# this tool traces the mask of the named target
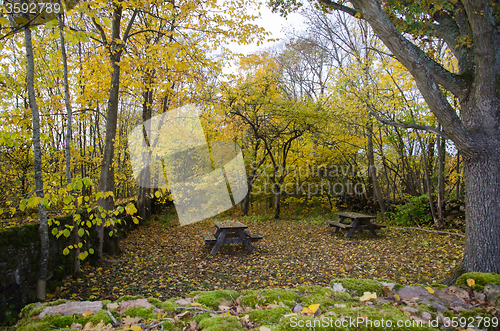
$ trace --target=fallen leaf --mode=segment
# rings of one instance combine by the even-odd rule
[[[197,302],[192,302],[194,303],[189,304],[194,307],[197,306],[201,306],[201,304]]]
[[[82,314],[83,317],[86,317],[92,315],[94,312],[90,310],[89,310],[87,311],[86,311],[83,313]]]
[[[436,292],[431,288],[433,287],[425,287],[425,288],[429,293],[433,294]]]
[[[301,314],[303,315],[316,316],[319,311],[320,304],[314,304],[302,309]]]
[[[469,279],[471,278],[467,279],[467,283],[469,287],[471,287],[475,285],[475,280],[473,279]]]
[[[360,300],[361,302],[368,301],[372,299],[376,299],[377,297],[376,293],[366,292],[365,291],[362,297],[360,297]]]
[[[140,326],[136,325],[131,325],[133,326],[125,327],[124,330],[133,331],[140,331],[143,329]]]
[[[116,303],[111,303],[107,305],[107,309],[110,310],[116,309],[120,306]]]
[[[131,325],[134,324],[138,323],[142,320],[141,319],[140,317],[135,317],[133,318],[127,315],[123,320],[122,323],[122,325],[126,327]]]

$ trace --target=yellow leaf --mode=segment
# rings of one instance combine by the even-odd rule
[[[425,287],[425,288],[429,293],[433,294],[435,291],[430,287]]]
[[[303,308],[301,312],[302,315],[309,315],[314,316],[318,313],[320,305],[321,304],[314,304],[307,307]]]
[[[127,327],[123,330],[137,331],[141,331],[143,329],[139,326],[137,325],[133,325],[129,327]]]
[[[468,286],[472,287],[473,286],[475,285],[475,280],[473,279],[467,279],[467,282]]]
[[[372,299],[376,299],[377,297],[376,293],[366,292],[365,291],[362,297],[360,297],[360,300],[361,302],[368,301]]]
[[[85,317],[92,315],[94,312],[90,310],[89,311],[85,311],[83,314],[82,312],[82,316]]]
[[[394,298],[399,301],[400,299],[400,298],[397,294],[393,296],[395,297]]]
[[[201,304],[197,302],[193,302],[192,304],[191,302],[191,306],[201,306]]]

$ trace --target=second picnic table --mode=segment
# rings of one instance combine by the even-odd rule
[[[205,233],[203,237],[206,243],[210,245],[215,245],[212,249],[210,254],[215,257],[222,244],[239,243],[244,244],[249,251],[253,251],[253,247],[251,243],[259,240],[263,238],[261,235],[253,234],[248,231],[248,226],[238,221],[225,221],[221,222],[214,222],[216,229],[215,234]]]
[[[331,221],[327,223],[334,228],[334,233],[338,232],[340,228],[349,230],[345,235],[346,238],[350,238],[354,231],[358,231],[369,230],[373,236],[377,237],[375,230],[386,226],[373,223],[369,220],[377,218],[374,216],[366,215],[358,213],[350,212],[342,212],[335,214],[339,216],[339,222]],[[346,219],[350,219],[352,220],[350,224],[346,224]]]

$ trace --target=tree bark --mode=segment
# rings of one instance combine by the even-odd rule
[[[63,29],[64,31],[64,18],[63,14],[58,14],[59,24],[59,32],[61,48],[61,52],[63,65],[63,75],[64,95],[64,99],[67,116],[67,127],[65,139],[66,172],[66,180],[67,184],[72,184],[71,167],[71,150],[72,128],[72,111],[70,101],[69,90],[68,75],[67,56],[65,43]],[[80,250],[79,245],[80,241],[80,237],[78,233],[79,227],[78,222],[74,220],[74,215],[72,215],[73,235],[72,233],[75,250],[74,257],[73,275],[80,273]],[[75,199],[74,205],[77,207],[77,200]]]
[[[437,225],[441,228],[445,226],[444,222],[443,213],[445,194],[445,182],[444,173],[445,153],[446,143],[444,138],[438,136],[437,140],[438,152],[438,186],[437,193],[438,215],[438,223]]]
[[[373,127],[370,123],[367,127],[367,153],[369,164],[368,172],[372,182],[373,187],[374,195],[379,205],[382,214],[386,215],[385,214],[386,211],[385,204],[379,184],[377,176],[377,170],[375,166],[373,144]]]
[[[463,158],[466,199],[466,238],[462,267],[468,272],[491,272],[500,273],[500,176],[500,124],[500,99],[498,91],[498,78],[500,74],[500,35],[490,2],[465,0],[457,4],[463,7],[457,12],[464,19],[462,23],[452,18],[452,28],[442,32],[449,47],[458,58],[460,75],[449,72],[430,58],[420,49],[403,36],[389,19],[378,0],[350,0],[356,10],[349,8],[344,11],[358,11],[370,24],[377,35],[395,56],[411,73],[428,106],[438,119],[447,135],[455,144]],[[460,101],[461,110],[459,115],[449,103],[439,86],[454,94]],[[470,38],[472,47],[457,45],[457,38],[463,36]],[[330,0],[319,0],[331,6]],[[339,4],[335,4],[334,9],[338,9]]]
[[[29,25],[24,28],[25,43],[27,66],[27,75],[26,79],[29,102],[29,106],[32,113],[32,122],[34,157],[34,168],[36,192],[36,196],[40,199],[44,199],[42,164],[42,153],[40,139],[40,120],[39,111],[37,103],[34,84],[35,76],[34,53],[33,55],[32,34]],[[39,300],[44,301],[46,293],[45,289],[47,277],[49,258],[49,236],[47,214],[45,205],[41,201],[38,205],[39,219],[39,229],[41,248],[40,267],[36,291],[36,295]]]
[[[107,41],[104,31],[100,25],[94,20],[94,23],[100,32],[102,40],[109,52],[109,59],[112,67],[111,84],[107,106],[106,117],[106,127],[105,144],[99,182],[99,192],[103,193],[110,192],[115,193],[113,160],[114,162],[114,146],[116,134],[119,101],[120,79],[120,62],[123,49],[136,16],[138,10],[135,10],[128,24],[122,40],[120,40],[120,33],[122,14],[123,9],[120,3],[115,3],[114,6],[111,36],[111,40]],[[98,257],[102,258],[104,243],[104,224],[105,220],[99,218],[98,231],[99,244],[98,249]],[[114,209],[114,196],[110,196],[106,198],[99,199],[98,204],[103,209],[108,211]]]

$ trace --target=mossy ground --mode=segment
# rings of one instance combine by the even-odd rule
[[[146,300],[155,307],[133,307],[120,314],[119,309],[110,310],[117,319],[122,319],[126,316],[141,318],[144,326],[162,321],[166,330],[180,330],[194,322],[204,331],[258,330],[260,326],[265,326],[274,331],[319,330],[439,330],[443,326],[415,324],[415,320],[420,320],[431,317],[431,321],[437,320],[439,314],[434,307],[421,303],[404,303],[389,296],[379,300],[361,301],[360,297],[365,292],[375,292],[379,298],[386,295],[380,283],[372,280],[335,278],[330,284],[341,283],[345,291],[335,291],[330,286],[304,285],[291,288],[234,291],[230,290],[200,291],[191,292],[186,297],[195,302],[181,307],[177,297],[164,301],[151,297]],[[16,325],[16,330],[48,331],[55,328],[66,329],[75,322],[83,326],[90,322],[96,325],[102,321],[110,327],[112,322],[104,309],[85,317],[79,315],[67,316],[49,315],[38,321],[37,316],[45,306],[61,304],[66,300],[61,300],[39,306],[32,304],[25,307],[21,315],[23,319]],[[456,311],[448,310],[443,311],[443,317],[474,318],[478,316],[493,318],[497,312],[479,307],[469,310]],[[465,274],[464,280],[474,277],[478,285],[497,280],[496,274]],[[304,308],[317,304],[321,305],[315,317],[292,310],[299,304]],[[119,302],[138,299],[138,296],[124,296],[114,302]],[[228,311],[222,312],[221,304],[230,307]],[[407,305],[411,306],[411,310],[402,309]],[[123,327],[111,328],[121,330]],[[456,282],[461,285],[463,280]]]

